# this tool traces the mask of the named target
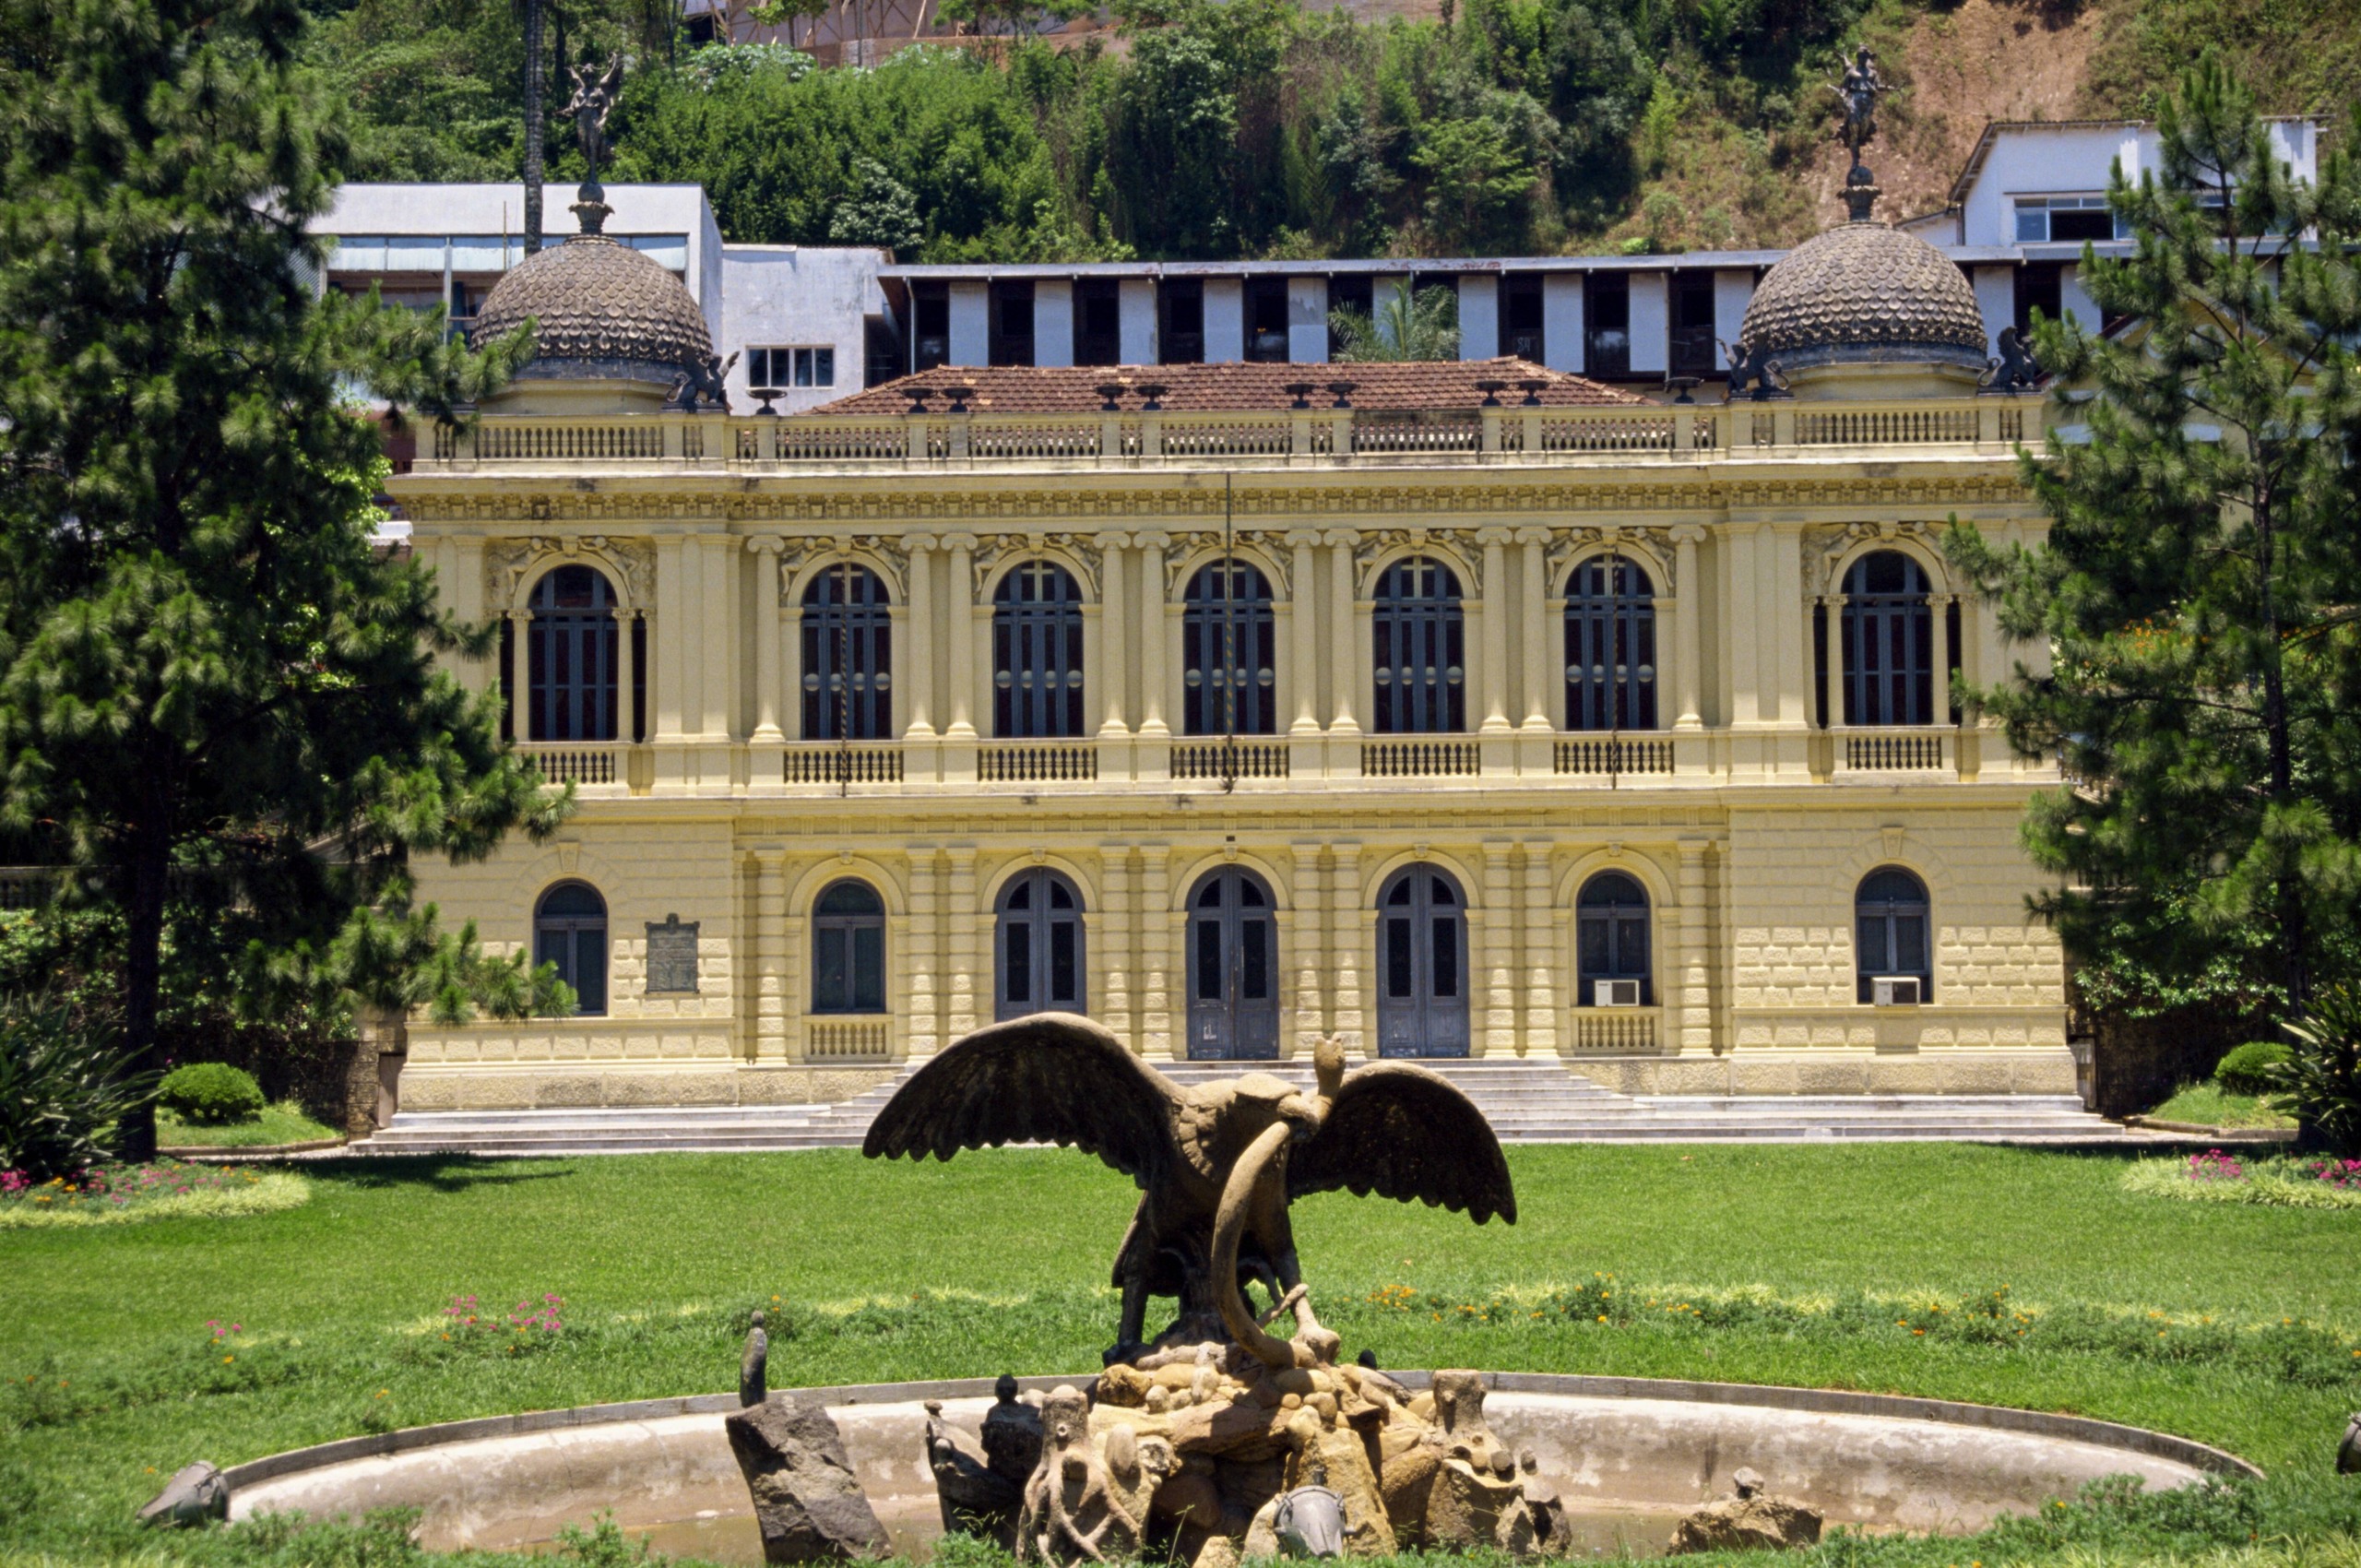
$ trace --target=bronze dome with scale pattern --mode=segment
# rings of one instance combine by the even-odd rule
[[[710,332],[701,309],[680,279],[653,258],[602,234],[583,233],[540,251],[503,277],[487,294],[475,323],[479,339],[512,332],[530,319],[537,323],[534,356],[519,374],[525,378],[640,380],[670,386],[682,371],[704,364],[712,351]]]
[[[1844,363],[1919,363],[1981,371],[1987,363],[1988,339],[1975,292],[1960,267],[1923,240],[1875,220],[1856,220],[1829,229],[1803,244],[1770,269],[1756,291],[1743,318],[1740,339],[1750,357],[1776,362],[1786,371]]]

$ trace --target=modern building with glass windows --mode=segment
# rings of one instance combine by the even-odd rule
[[[1979,387],[1988,326],[1959,266],[1896,229],[1857,222],[1800,246],[1750,292],[1741,339],[1785,382],[1723,400],[1656,399],[1514,357],[1429,363],[1258,362],[934,369],[789,417],[665,410],[666,363],[706,350],[658,258],[585,237],[518,267],[542,307],[539,359],[471,427],[435,434],[393,487],[453,612],[506,623],[494,656],[455,668],[475,688],[505,692],[518,746],[579,802],[554,839],[421,876],[445,918],[555,965],[581,999],[575,1017],[412,1027],[401,1095],[410,1108],[833,1100],[987,1023],[1050,1008],[1087,1013],[1150,1059],[1293,1059],[1325,1034],[1369,1056],[1560,1059],[1611,1087],[1649,1092],[2071,1090],[2058,946],[2025,912],[2039,879],[2016,837],[2029,792],[2057,780],[1953,695],[2023,659],[1936,548],[1953,515],[2021,543],[2047,527],[2014,468],[2017,446],[2043,439],[2043,402]]]

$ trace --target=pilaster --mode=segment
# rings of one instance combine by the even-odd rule
[[[1551,905],[1550,867],[1552,846],[1547,839],[1532,839],[1518,846],[1524,883],[1525,1015],[1524,1051],[1527,1056],[1548,1056],[1559,1051],[1559,1013],[1555,982],[1557,965],[1554,944],[1555,925]]]
[[[907,972],[909,977],[907,1030],[908,1054],[913,1057],[931,1056],[948,1042],[943,1038],[942,902],[938,868],[939,853],[932,845],[913,845],[910,850],[910,885]]]
[[[948,866],[948,1032],[951,1043],[973,1031],[979,1024],[978,968],[979,911],[977,907],[976,850],[972,845],[955,845],[945,851]]]
[[[1140,846],[1142,909],[1141,1054],[1152,1061],[1174,1060],[1175,1036],[1171,979],[1173,924],[1169,882],[1170,848],[1160,843]]]
[[[1332,843],[1329,908],[1330,924],[1330,970],[1334,1010],[1332,1030],[1350,1051],[1372,1043],[1366,1040],[1361,980],[1369,928],[1360,896],[1359,845],[1354,841]]]
[[[1672,1027],[1663,1046],[1669,1052],[1710,1052],[1715,1049],[1713,1005],[1714,955],[1713,950],[1708,872],[1713,842],[1703,837],[1682,837],[1679,842],[1677,944],[1663,968],[1675,992],[1667,1011]]]
[[[757,846],[750,855],[754,870],[753,923],[755,957],[753,1060],[763,1063],[784,1063],[789,1059],[789,1015],[785,853],[778,846]]]
[[[1139,1044],[1135,1017],[1135,978],[1140,964],[1132,869],[1133,851],[1128,844],[1111,841],[1099,847],[1103,902],[1097,946],[1102,955],[1102,995],[1095,1012],[1104,1025],[1128,1047],[1137,1051]]]
[[[1289,846],[1292,897],[1287,937],[1295,969],[1293,1016],[1296,1028],[1295,1055],[1308,1055],[1327,1028],[1327,1000],[1323,983],[1322,949],[1324,922],[1321,882],[1322,848],[1317,841],[1297,841]]]
[[[1515,968],[1518,904],[1512,891],[1511,846],[1504,840],[1487,840],[1482,849],[1483,907],[1473,912],[1477,921],[1476,934],[1480,940],[1480,952],[1473,956],[1481,968],[1483,1013],[1480,1054],[1487,1057],[1506,1057],[1517,1054],[1517,991]]]

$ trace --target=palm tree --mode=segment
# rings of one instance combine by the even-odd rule
[[[524,82],[525,141],[523,158],[525,253],[530,256],[542,247],[542,190],[544,132],[542,48],[544,0],[517,0],[523,15],[525,42]]]

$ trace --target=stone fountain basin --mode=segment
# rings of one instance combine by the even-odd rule
[[[1880,1531],[1964,1532],[2065,1497],[2101,1476],[2133,1474],[2155,1491],[2183,1487],[2210,1475],[2260,1475],[2237,1456],[2177,1436],[2081,1418],[1909,1397],[1734,1384],[1548,1374],[1488,1373],[1487,1423],[1513,1447],[1529,1447],[1575,1512],[1625,1517],[1660,1542],[1666,1518],[1729,1493],[1738,1467],[1758,1469],[1774,1491],[1801,1499],[1836,1524]],[[525,1548],[607,1511],[635,1533],[749,1516],[750,1499],[721,1425],[734,1394],[587,1407],[409,1429],[275,1455],[228,1469],[232,1519],[287,1510],[322,1517],[399,1506],[419,1509],[421,1543],[432,1550]],[[932,1479],[923,1459],[924,1400],[942,1399],[946,1420],[974,1436],[991,1402],[991,1379],[819,1387],[872,1505],[900,1550],[923,1554],[941,1528]],[[1029,1390],[1087,1380],[1078,1375],[1020,1379]],[[1417,1389],[1427,1373],[1390,1373]]]

